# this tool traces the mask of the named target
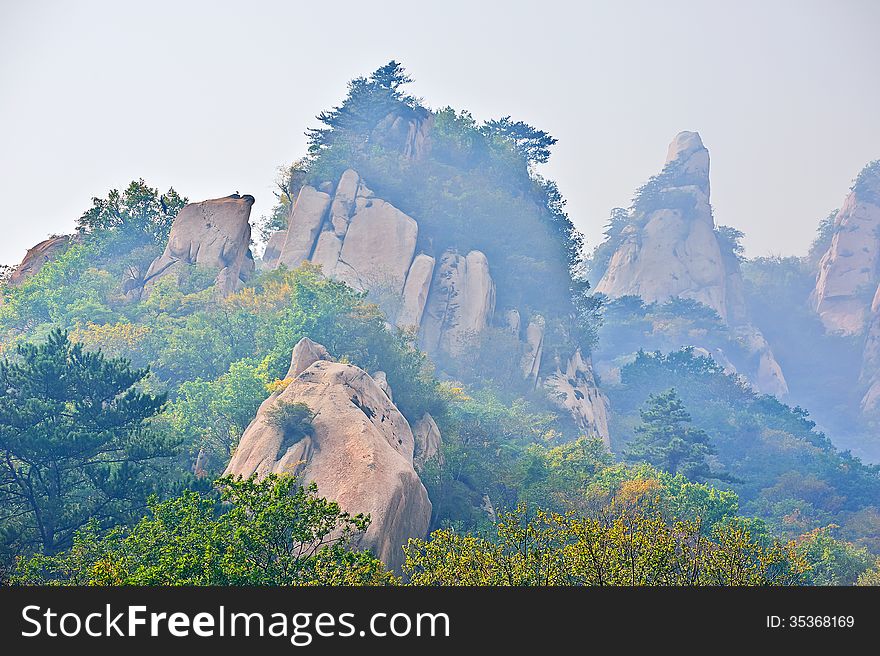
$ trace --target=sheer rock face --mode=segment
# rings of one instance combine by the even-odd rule
[[[880,173],[866,184],[876,190],[874,194],[859,194],[854,191],[849,194],[835,219],[833,237],[829,248],[820,260],[815,289],[811,296],[812,307],[817,312],[827,331],[847,335],[863,333],[870,318],[870,295],[880,281],[880,204],[874,201],[880,194]]]
[[[760,392],[782,396],[788,393],[787,383],[769,345],[756,327],[751,324],[745,305],[742,276],[737,258],[723,248],[716,232],[710,204],[709,153],[696,132],[682,132],[677,135],[669,147],[662,180],[664,197],[675,200],[674,207],[656,207],[635,217],[635,222],[624,229],[622,243],[613,255],[595,290],[613,298],[629,295],[640,296],[645,302],[664,302],[676,297],[695,300],[713,309],[734,331],[758,362],[756,370],[743,372]]]
[[[489,271],[489,266],[486,256],[480,251],[471,251],[465,257],[452,250],[447,250],[442,257],[430,293],[423,321],[422,341],[425,348],[429,353],[443,352],[452,356],[460,355],[468,345],[472,344],[489,324],[494,314],[495,304],[495,286]]]
[[[371,524],[354,546],[370,549],[391,568],[399,569],[403,561],[402,547],[409,538],[422,538],[427,534],[431,513],[431,502],[413,466],[414,438],[408,423],[385,392],[366,372],[354,365],[315,360],[293,378],[283,391],[277,392],[263,402],[255,418],[247,428],[226,469],[226,475],[263,477],[270,473],[288,473],[300,476],[304,483],[315,483],[321,496],[337,501],[343,510],[352,513],[369,513]],[[312,421],[313,434],[292,443],[271,419],[272,409],[284,403],[306,403],[315,415]],[[293,358],[291,370],[296,371],[324,347],[312,343],[300,349],[300,354],[310,354],[305,359]]]
[[[418,228],[416,221],[385,201],[378,199],[370,199],[363,208],[356,211],[349,224],[334,272],[335,276],[356,289],[365,290],[376,290],[399,297],[402,293],[415,251]]]
[[[165,275],[176,272],[181,265],[198,265],[219,270],[215,283],[219,294],[225,296],[233,293],[254,270],[254,260],[249,248],[251,233],[249,218],[254,199],[252,195],[235,195],[186,205],[174,220],[165,252],[153,262],[144,277],[144,283],[147,287]]]
[[[475,250],[463,255],[450,248],[438,259],[426,253],[418,253],[419,227],[417,221],[373,193],[353,169],[344,171],[337,183],[302,189],[292,210],[278,263],[294,266],[307,259],[321,266],[325,275],[342,281],[357,289],[367,291],[382,304],[397,326],[417,331],[421,346],[433,356],[443,355],[455,358],[479,341],[480,336],[495,320],[495,286],[486,254]],[[505,315],[506,327],[520,339],[523,377],[536,386],[541,384],[540,373],[544,352],[544,321],[542,317],[525,315],[520,323],[520,309],[510,308]],[[589,425],[607,441],[604,400],[595,408],[591,405],[601,399],[587,362],[577,389],[569,392],[573,399],[566,407],[579,425]],[[400,147],[416,157],[427,147],[425,123],[396,116],[387,120],[399,127]],[[273,266],[268,257],[265,266]],[[587,400],[577,399],[582,394]]]
[[[277,267],[287,234],[286,230],[277,230],[271,234],[267,243],[262,259],[262,268],[267,269],[273,269]]]
[[[578,349],[565,363],[557,363],[556,371],[544,380],[543,384],[547,389],[550,397],[559,407],[568,411],[584,434],[602,439],[603,443],[610,447],[610,437],[608,425],[606,400],[599,390],[594,377],[590,360],[584,358]]]
[[[65,252],[74,239],[71,235],[52,236],[30,248],[21,262],[12,273],[7,281],[10,286],[20,286],[29,278],[33,276],[47,263],[55,259]]]
[[[311,256],[317,236],[322,224],[331,200],[330,194],[319,191],[310,186],[303,186],[300,191],[288,217],[288,226],[287,235],[278,260],[278,264],[282,264],[289,268],[295,268]]]
[[[429,293],[435,265],[434,257],[424,254],[420,254],[415,257],[407,275],[402,297],[402,306],[396,322],[398,326],[418,329],[421,324]]]

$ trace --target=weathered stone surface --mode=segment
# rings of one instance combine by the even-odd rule
[[[420,327],[430,289],[435,263],[434,257],[424,254],[419,254],[414,259],[410,267],[403,290],[401,310],[395,323],[400,327]]]
[[[543,346],[545,326],[545,321],[543,317],[539,315],[535,315],[531,319],[526,329],[522,363],[523,375],[525,379],[530,381],[534,385],[537,381],[539,373],[543,351]]]
[[[860,380],[865,389],[861,402],[863,412],[873,414],[880,410],[880,286],[877,287],[871,306],[871,320],[868,325],[865,342],[863,350]]]
[[[336,188],[330,210],[330,222],[335,233],[340,239],[344,237],[348,228],[349,221],[355,209],[355,205],[360,179],[358,174],[353,169],[347,169],[341,176]]]
[[[564,368],[558,362],[556,371],[542,382],[548,392],[549,396],[559,407],[568,411],[579,428],[587,435],[600,438],[610,448],[610,436],[608,428],[606,401],[596,385],[590,361],[583,358],[579,348],[564,364]]]
[[[414,456],[414,466],[417,472],[423,471],[425,464],[430,460],[434,458],[439,458],[439,463],[443,460],[441,451],[442,439],[440,430],[432,416],[427,412],[413,425],[413,430],[415,443]]]
[[[431,515],[431,505],[426,491],[413,467],[414,438],[409,424],[386,394],[366,372],[352,365],[319,360],[314,362],[289,383],[285,389],[270,396],[261,406],[255,418],[246,430],[225,472],[237,476],[264,476],[270,473],[289,473],[299,476],[304,483],[315,482],[320,495],[336,501],[349,513],[368,513],[371,517],[370,527],[354,546],[370,549],[391,568],[399,569],[403,561],[402,547],[409,538],[420,538],[426,535]],[[306,403],[314,413],[313,434],[291,444],[287,442],[283,433],[271,419],[271,409],[285,403]]]
[[[686,211],[680,207],[655,209],[644,216],[636,217],[639,224],[626,227],[624,242],[613,255],[605,272],[595,290],[614,298],[627,295],[638,295],[647,302],[663,302],[674,297],[691,298],[711,307],[726,321],[728,314],[727,297],[728,273],[714,227],[709,200],[709,155],[698,134],[693,132],[681,132],[670,145],[665,166],[675,174],[668,183],[677,195],[691,198],[692,206]]]
[[[489,266],[485,255],[479,251],[472,251],[465,256],[450,250],[444,253],[434,279],[423,321],[422,343],[429,353],[444,352],[452,356],[458,355],[482,333],[489,324],[494,313],[495,301],[495,286],[489,271]]]
[[[335,277],[336,269],[343,243],[341,238],[331,229],[326,229],[320,231],[315,248],[310,260],[313,263],[321,266],[323,274],[328,277]]]
[[[385,392],[389,399],[393,401],[393,392],[388,382],[387,378],[387,374],[383,371],[375,371],[372,376],[373,379],[380,388]]]
[[[288,220],[287,236],[279,258],[278,263],[290,268],[295,268],[310,257],[319,231],[327,213],[331,198],[329,194],[307,185],[301,189],[294,204]]]
[[[880,171],[874,178],[866,181],[867,187],[873,185],[876,189],[875,193],[861,196],[854,191],[849,194],[835,219],[834,234],[829,248],[820,260],[815,288],[811,297],[812,306],[817,313],[828,331],[848,335],[859,334],[863,332],[870,317],[870,304],[871,294],[880,280],[880,206],[873,200],[880,195]]]
[[[277,230],[271,234],[267,243],[262,259],[262,269],[272,269],[276,268],[287,236],[287,230]]]
[[[333,361],[332,357],[324,346],[315,342],[307,337],[303,337],[295,346],[292,352],[291,363],[285,378],[290,379],[296,378],[301,373],[315,362],[323,360],[328,361]]]
[[[401,153],[405,158],[412,160],[422,160],[430,150],[430,133],[434,120],[432,115],[422,110],[410,110],[403,112],[396,111],[389,114],[377,124],[371,135],[371,140],[389,149],[394,149]]]
[[[12,273],[6,283],[11,286],[20,286],[23,282],[37,273],[48,262],[53,260],[65,252],[73,241],[73,237],[69,235],[52,236],[30,248],[21,262]]]
[[[750,324],[734,328],[734,334],[741,339],[749,352],[758,356],[758,366],[756,371],[750,376],[753,386],[759,391],[766,394],[770,394],[780,397],[787,395],[789,391],[787,383],[780,366],[776,360],[768,343],[759,330]],[[724,366],[723,362],[718,362]]]
[[[521,325],[521,316],[518,309],[514,308],[507,310],[504,314],[504,327],[513,335],[519,336]]]
[[[400,296],[414,255],[418,230],[417,222],[389,203],[379,199],[372,199],[354,214],[347,230],[335,272],[336,277],[356,289],[377,291]]]
[[[254,196],[234,194],[228,197],[187,204],[179,213],[172,225],[167,246],[162,255],[154,260],[144,277],[145,288],[162,277],[176,271],[182,265],[198,265],[219,270],[215,283],[219,294],[224,296],[234,292],[253,269],[253,258],[249,250],[251,231],[249,218]]]
[[[769,345],[748,316],[739,261],[729,249],[723,248],[716,232],[710,204],[709,153],[696,132],[681,132],[670,145],[663,174],[664,190],[674,207],[655,207],[632,218],[634,222],[622,231],[623,239],[596,288],[597,292],[615,298],[628,295],[640,296],[646,302],[664,302],[674,298],[692,299],[712,308],[732,329],[758,363],[754,370],[743,372],[756,388],[765,393],[786,395],[789,387]],[[726,368],[731,363],[717,352],[711,355]]]

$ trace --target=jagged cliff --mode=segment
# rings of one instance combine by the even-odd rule
[[[621,239],[596,287],[596,291],[609,297],[638,296],[648,303],[663,302],[676,298],[690,299],[706,305],[717,313],[755,361],[748,371],[741,371],[760,391],[781,396],[789,392],[781,369],[761,332],[750,322],[743,297],[743,283],[738,261],[722,244],[717,233],[710,204],[709,153],[697,132],[680,132],[669,146],[664,170],[642,189],[633,211],[632,222],[622,230]]]
[[[605,403],[593,377],[590,361],[579,353],[570,353],[553,367],[545,382],[540,379],[543,354],[544,318],[535,313],[520,324],[520,310],[509,307],[504,313],[518,317],[514,326],[504,317],[496,317],[496,285],[487,256],[479,250],[460,252],[450,247],[438,255],[419,250],[419,222],[372,192],[358,173],[348,168],[334,185],[325,185],[326,192],[308,185],[301,188],[289,213],[288,228],[271,235],[262,266],[270,269],[282,265],[293,268],[307,260],[320,265],[324,273],[369,294],[380,303],[394,324],[417,332],[419,345],[431,355],[456,358],[479,341],[487,328],[502,323],[519,338],[523,377],[535,385],[547,384],[551,399],[569,412],[581,430],[609,442]],[[571,385],[560,385],[557,380],[577,380]],[[424,150],[425,142],[414,137]],[[574,374],[562,376],[568,369]]]

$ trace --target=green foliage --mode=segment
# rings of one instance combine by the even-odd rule
[[[728,226],[718,226],[715,231],[722,253],[729,256],[742,261],[745,249],[741,242],[745,235],[741,230]]]
[[[106,198],[92,198],[93,206],[77,220],[77,230],[83,234],[115,232],[124,239],[135,244],[151,242],[164,247],[168,237],[173,220],[188,200],[182,197],[172,188],[160,195],[157,189],[151,188],[141,179],[133,182],[122,192],[112,189]]]
[[[731,522],[717,525],[708,536],[700,530],[699,523],[688,521],[668,521],[650,509],[612,503],[596,516],[534,512],[523,506],[502,515],[492,538],[461,535],[450,529],[435,530],[427,541],[411,540],[405,549],[407,559],[403,570],[414,585],[500,585],[504,586],[547,585],[790,585],[799,582],[803,566],[792,545],[756,540],[747,526]]]
[[[550,155],[550,148],[559,141],[546,132],[533,127],[521,121],[512,121],[510,115],[500,119],[490,120],[483,124],[482,131],[491,139],[509,143],[529,164],[542,164],[548,162]]]
[[[640,411],[642,424],[635,429],[636,438],[628,444],[625,454],[629,460],[644,461],[672,474],[681,473],[693,480],[718,479],[721,475],[712,471],[707,458],[714,453],[707,434],[691,425],[692,419],[673,388],[661,393],[650,395],[645,408]]]
[[[861,200],[875,204],[880,206],[880,159],[871,162],[862,169],[854,181],[851,190],[858,195]]]
[[[623,367],[620,386],[606,389],[616,413],[612,417],[611,431],[617,450],[625,450],[628,443],[636,437],[638,407],[646,396],[674,388],[691,415],[693,426],[700,429],[711,428],[718,463],[730,477],[729,486],[739,495],[743,513],[761,518],[778,534],[794,537],[833,522],[847,527],[847,540],[873,546],[878,531],[870,519],[880,497],[880,468],[866,465],[847,452],[838,452],[823,433],[818,432],[804,409],[788,407],[773,397],[757,394],[735,376],[726,374],[712,359],[695,356],[691,349],[667,354],[639,352],[634,362]],[[855,520],[863,514],[867,521]]]
[[[80,344],[71,343],[65,332],[55,330],[44,344],[20,344],[12,357],[0,361],[0,499],[0,520],[5,548],[13,546],[24,552],[39,548],[49,555],[70,545],[75,532],[92,518],[104,525],[126,519],[160,483],[160,459],[174,454],[172,441],[151,431],[146,422],[163,408],[165,396],[145,394],[136,388],[147,377],[147,369],[132,369],[124,359],[107,359],[99,352],[86,352]]]
[[[577,343],[588,352],[595,337],[588,324],[574,318],[589,320],[590,314],[574,310],[569,269],[578,263],[583,240],[564,211],[564,200],[555,184],[532,172],[531,163],[545,161],[555,140],[546,132],[509,118],[478,124],[470,113],[446,108],[432,113],[400,89],[410,79],[395,61],[366,77],[354,80],[342,105],[318,116],[324,127],[309,131],[310,155],[304,164],[310,184],[333,183],[346,168],[354,168],[378,196],[387,199],[419,222],[419,250],[438,257],[448,248],[483,251],[489,259],[498,290],[497,306],[527,308],[560,325],[559,342]],[[398,119],[427,126],[429,145],[419,158],[404,157],[393,124]],[[573,293],[582,294],[581,285]]]
[[[832,240],[836,231],[835,222],[840,209],[835,209],[827,216],[819,222],[814,240],[811,243],[807,259],[811,262],[818,264],[819,261],[831,245]]]
[[[803,537],[798,545],[798,552],[805,561],[809,568],[805,574],[805,583],[809,585],[831,586],[854,585],[876,562],[876,557],[870,555],[867,550],[832,537],[831,532],[835,527],[829,526],[812,531]]]
[[[83,585],[379,585],[393,583],[396,579],[370,553],[350,549],[350,542],[368,527],[369,517],[342,512],[337,503],[318,497],[316,486],[303,487],[292,477],[271,475],[261,481],[221,478],[216,483],[221,496],[188,492],[164,502],[152,499],[149,514],[129,529],[119,527],[102,535],[94,522],[78,533],[71,549],[56,556],[36,556],[21,563],[12,582],[22,584]]]
[[[197,379],[183,382],[176,390],[175,399],[169,406],[166,418],[174,432],[182,437],[189,459],[194,462],[200,453],[205,464],[217,469],[224,467],[245,429],[254,417],[261,403],[268,395],[269,377],[265,362],[255,364],[248,359],[232,362],[227,373],[214,380]]]
[[[308,436],[313,434],[314,429],[311,423],[315,415],[307,404],[299,402],[294,403],[280,400],[267,411],[267,421],[282,432],[283,438],[279,451],[279,456],[288,448]]]

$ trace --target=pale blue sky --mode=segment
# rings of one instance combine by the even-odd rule
[[[819,219],[841,203],[853,177],[867,161],[880,157],[880,3],[869,0],[804,1],[484,2],[443,1],[221,2],[0,0],[0,196],[0,263],[17,263],[26,249],[52,232],[69,232],[92,198],[139,176],[164,189],[172,185],[195,201],[237,191],[256,195],[255,217],[269,210],[275,168],[304,154],[303,132],[318,112],[342,100],[348,80],[395,58],[417,79],[411,90],[433,107],[469,108],[478,119],[510,115],[549,131],[560,140],[544,173],[558,181],[575,222],[595,245],[610,207],[627,205],[634,189],[662,166],[668,141],[680,130],[698,130],[712,153],[713,202],[717,220],[745,231],[748,255],[805,253]]]

